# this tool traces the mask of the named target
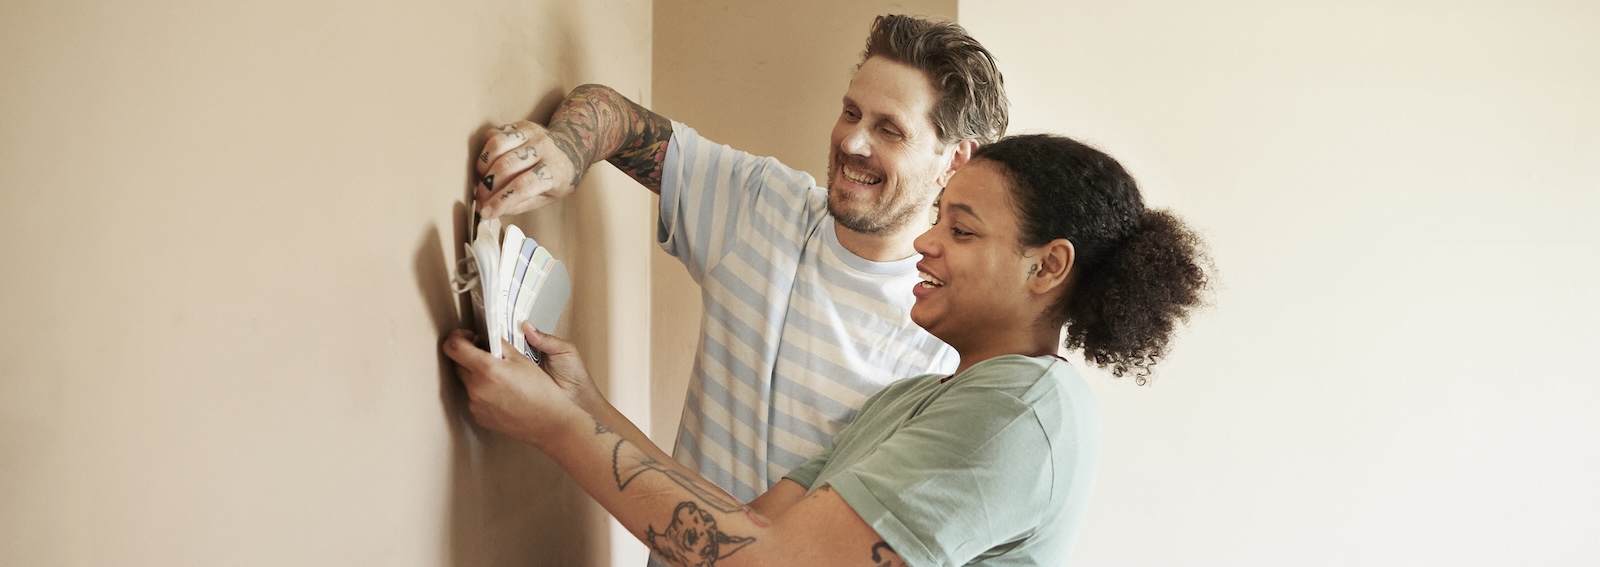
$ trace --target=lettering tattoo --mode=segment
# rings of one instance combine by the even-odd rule
[[[654,552],[675,564],[693,567],[710,567],[752,542],[755,538],[732,536],[720,530],[715,517],[710,513],[701,509],[690,500],[677,505],[671,521],[663,532],[657,533],[653,525],[647,526],[645,541]]]
[[[531,159],[535,159],[539,157],[538,152],[533,148],[529,146],[521,146],[513,154],[520,160],[527,161]]]
[[[885,541],[880,541],[871,546],[871,560],[876,567],[906,567],[907,564],[900,557]]]
[[[553,181],[553,176],[549,173],[547,165],[543,163],[539,163],[532,168],[532,172],[540,179],[546,181]]]
[[[662,165],[672,133],[671,121],[629,100],[613,90],[599,85],[584,85],[575,89],[552,122],[551,139],[573,162],[575,171],[574,186],[578,178],[577,174],[599,158],[598,152],[609,150],[608,161],[653,191],[660,191]]]

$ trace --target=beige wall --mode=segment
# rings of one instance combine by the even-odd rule
[[[1097,378],[1105,419],[1105,456],[1075,565],[1586,565],[1600,557],[1600,382],[1590,357],[1600,343],[1600,105],[1600,6],[1583,2],[1258,2],[1254,1],[1062,3],[1037,0],[963,1],[959,20],[998,55],[1014,102],[1014,129],[1067,132],[1097,143],[1129,165],[1154,203],[1175,208],[1208,234],[1222,278],[1215,308],[1195,320],[1149,389]]]
[[[436,350],[440,334],[457,325],[458,302],[446,284],[459,247],[472,152],[482,125],[547,115],[558,95],[581,81],[602,81],[649,103],[650,3],[645,1],[289,2],[245,3],[34,1],[0,3],[0,277],[0,555],[2,565],[601,565],[611,553],[604,518],[558,469],[532,451],[465,425],[459,387]],[[579,341],[599,375],[643,376],[637,354],[647,339],[649,206],[640,189],[605,170],[571,201],[519,220],[572,267],[578,289],[562,331]],[[612,384],[622,406],[647,419],[640,387]]]
[[[840,102],[862,51],[873,17],[889,12],[955,19],[956,0],[779,2],[666,0],[654,3],[654,111],[693,127],[710,139],[748,152],[772,156],[819,179],[825,178],[829,136],[841,109]],[[669,451],[674,441],[698,335],[701,307],[699,290],[678,261],[657,249],[652,256],[652,437]]]

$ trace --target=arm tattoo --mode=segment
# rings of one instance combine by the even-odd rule
[[[713,567],[717,561],[725,558],[754,541],[753,537],[742,537],[729,535],[719,529],[715,517],[688,500],[677,505],[671,521],[663,532],[657,533],[652,525],[647,526],[645,541],[653,551],[675,564],[698,567]]]
[[[621,170],[654,191],[659,191],[662,165],[672,133],[671,121],[627,99],[612,89],[596,85],[585,85],[574,89],[552,123],[551,136],[556,145],[571,158],[576,170],[581,171],[594,162],[605,158]]]
[[[904,567],[907,565],[899,555],[884,541],[880,541],[871,546],[871,560],[876,567]]]
[[[638,449],[627,445],[626,439],[619,439],[613,447],[613,475],[619,491],[625,491],[632,482],[645,472],[654,471],[662,474],[700,501],[686,500],[677,504],[669,524],[658,533],[654,524],[646,524],[645,542],[652,551],[674,564],[701,567],[713,567],[716,563],[753,542],[756,538],[731,535],[721,530],[713,511],[728,514],[742,512],[756,525],[766,527],[766,520],[748,506],[736,503],[701,486],[688,476],[664,466],[659,462],[642,454]],[[596,420],[595,435],[615,434],[612,430]],[[704,503],[709,509],[701,508]]]
[[[727,501],[724,497],[704,488],[685,475],[662,465],[658,461],[642,455],[636,450],[624,450],[626,440],[619,440],[613,448],[613,474],[619,491],[625,491],[630,484],[643,473],[653,471],[663,474],[670,480],[718,511],[725,513],[742,512],[745,507],[739,504]]]

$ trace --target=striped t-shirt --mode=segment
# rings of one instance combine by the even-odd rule
[[[917,257],[889,262],[866,261],[845,249],[837,239],[826,205],[827,192],[809,175],[783,165],[773,158],[755,156],[703,139],[691,128],[676,122],[663,167],[657,240],[666,252],[680,259],[701,288],[704,308],[699,345],[673,456],[745,502],[753,499],[810,457],[822,451],[869,397],[894,380],[934,372],[950,373],[958,362],[952,349],[910,321]]]

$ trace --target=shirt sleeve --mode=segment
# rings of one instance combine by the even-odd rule
[[[703,138],[691,127],[675,122],[663,166],[658,221],[657,241],[664,251],[682,261],[697,284],[741,238],[757,238],[770,245],[793,248],[796,256],[806,231],[815,225],[814,218],[824,211],[826,195],[809,174],[787,167],[772,157],[755,156]],[[781,255],[789,250],[774,251]]]
[[[870,456],[825,480],[910,566],[963,565],[991,549],[1023,539],[1041,522],[1043,504],[1051,501],[1053,476],[1050,439],[1032,407],[1007,391],[986,387],[969,375],[961,378],[972,385],[956,385],[933,401],[875,449]]]

